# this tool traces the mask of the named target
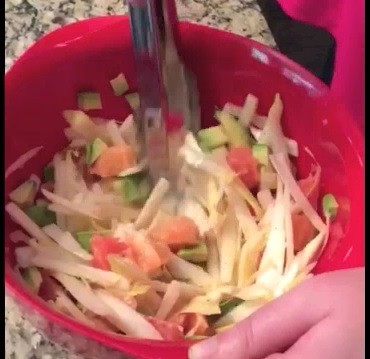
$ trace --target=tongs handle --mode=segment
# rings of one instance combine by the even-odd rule
[[[166,48],[169,38],[173,44],[174,34],[171,27],[177,23],[174,1],[167,7],[167,0],[128,0],[131,29],[137,72],[138,90],[140,98],[140,107],[136,115],[139,137],[143,139],[145,151],[152,177],[165,176],[169,168],[168,140],[166,120],[168,116],[168,102],[163,73],[165,69],[166,53]]]

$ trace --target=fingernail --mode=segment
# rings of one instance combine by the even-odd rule
[[[217,341],[215,338],[211,338],[200,343],[196,344],[189,349],[189,359],[216,359],[218,350],[217,345]]]

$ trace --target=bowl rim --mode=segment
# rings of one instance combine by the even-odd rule
[[[38,298],[27,291],[11,272],[10,266],[6,262],[4,278],[6,290],[24,306],[33,309],[44,317],[49,321],[55,323],[68,330],[73,331],[85,337],[92,339],[118,351],[123,351],[129,354],[136,355],[144,355],[140,352],[144,346],[171,349],[187,348],[196,341],[159,341],[124,337],[100,331],[89,327],[73,319],[58,313],[50,309]],[[249,47],[253,47],[261,50],[285,65],[289,69],[297,72],[305,80],[312,84],[318,89],[320,93],[333,97],[330,93],[329,87],[301,66],[268,46],[243,36],[203,25],[185,22],[180,22],[180,26],[185,30],[204,31],[236,41],[237,40]],[[56,35],[60,35],[68,29],[77,28],[81,28],[81,25],[89,25],[90,30],[84,34],[94,33],[93,27],[98,27],[103,30],[117,23],[124,22],[128,23],[128,17],[125,15],[116,15],[112,16],[104,16],[81,20],[61,27],[47,34],[33,44],[16,60],[12,64],[5,74],[5,86],[7,80],[13,76],[26,58],[48,47]],[[343,122],[342,127],[344,126],[348,136],[352,138],[352,145],[362,162],[364,158],[364,137],[363,135],[346,109],[343,110],[347,113]],[[340,102],[335,99],[335,101],[344,107]]]

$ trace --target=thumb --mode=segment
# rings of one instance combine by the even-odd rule
[[[189,359],[223,359],[227,358],[240,359],[262,359],[271,354],[280,352],[289,347],[300,337],[315,324],[325,317],[328,312],[328,306],[326,302],[312,304],[314,289],[311,284],[311,280],[308,280],[291,291],[266,305],[246,319],[229,330],[209,339],[195,345],[189,350]]]

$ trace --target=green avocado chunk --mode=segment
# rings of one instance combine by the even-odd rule
[[[34,202],[38,187],[37,183],[34,180],[30,179],[23,183],[9,194],[9,198],[18,205],[22,207],[26,207],[32,205]]]
[[[199,143],[201,148],[206,150],[206,152],[207,152],[213,149],[227,144],[228,140],[228,139],[223,130],[221,126],[219,125],[220,126],[216,126],[200,130],[198,133],[198,137]]]
[[[50,211],[47,207],[48,206],[38,204],[27,208],[26,207],[25,212],[32,221],[36,223],[39,227],[43,227],[53,223],[56,223],[56,216],[54,212]]]
[[[246,130],[240,122],[236,118],[229,114],[224,112],[217,112],[216,118],[220,123],[228,139],[228,141],[232,146],[239,147],[244,147],[250,145],[250,139],[248,134]]]
[[[205,243],[202,243],[198,245],[190,248],[185,248],[178,251],[177,255],[183,259],[193,263],[202,263],[207,261],[208,253],[207,247]]]
[[[30,289],[34,294],[38,294],[42,281],[42,276],[38,269],[34,267],[30,267],[23,270],[22,271],[22,277],[25,282]]]
[[[268,166],[269,164],[269,150],[267,145],[263,144],[255,144],[254,146],[253,144],[252,151],[253,157],[256,158],[261,165]]]
[[[100,94],[98,92],[94,92],[88,91],[90,92],[82,92],[78,94],[78,107],[83,110],[87,111],[89,110],[93,110],[102,109],[102,105],[101,98]]]
[[[220,304],[220,307],[222,315],[225,315],[236,307],[244,301],[242,300],[237,298],[233,298],[225,301]]]
[[[337,201],[333,194],[329,193],[324,196],[322,200],[323,211],[326,217],[327,217],[332,220],[336,217],[338,209],[339,206]]]
[[[96,138],[95,140],[91,142],[86,145],[86,162],[88,165],[92,165],[108,147],[100,138]]]
[[[144,175],[140,173],[136,173],[138,174],[133,174],[116,180],[114,184],[115,190],[120,193],[123,197],[124,201],[131,203],[140,203],[144,201],[149,197],[151,190],[151,186],[148,178]]]
[[[43,178],[44,182],[50,182],[54,181],[54,169],[53,165],[49,164],[51,165],[46,166],[43,171]]]

